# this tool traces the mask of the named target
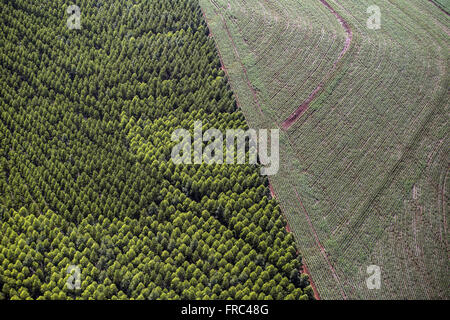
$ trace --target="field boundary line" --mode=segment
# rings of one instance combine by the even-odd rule
[[[339,285],[342,297],[347,301],[347,297],[344,291],[341,283],[339,277],[336,272],[326,253],[325,249],[321,243],[319,238],[312,223],[308,214],[305,207],[304,206],[296,189],[295,186],[292,186],[298,200],[305,214],[305,216],[307,220],[311,231],[314,236],[315,240],[316,243],[322,255],[327,262],[331,271],[333,276]]]
[[[248,76],[247,71],[237,52],[237,48],[224,18],[221,13],[212,8],[218,18],[222,20],[224,29],[226,29],[228,37],[233,47],[234,55],[239,61],[240,64],[245,75],[245,80],[247,83],[247,85],[253,94],[254,102],[256,103],[260,113],[263,118],[265,118],[256,93],[250,81]],[[308,220],[310,232],[314,234],[316,238],[316,243],[318,248],[329,267],[330,272],[336,282],[340,287],[341,295],[344,299],[348,299],[346,295],[343,291],[342,287],[336,272],[334,268],[328,258],[322,246],[312,225],[307,212],[302,203],[296,190],[297,198],[305,211],[305,216]],[[205,12],[202,7],[202,12],[204,16],[205,21],[211,33],[212,31]],[[227,69],[222,58],[221,54],[219,53],[219,57],[221,61],[222,67],[225,71]],[[211,4],[220,10],[214,2],[214,0],[210,0]],[[320,295],[314,283],[314,287],[317,293],[317,295],[320,299]],[[288,221],[286,215],[282,212],[283,217]],[[288,143],[292,148],[289,136],[288,138]],[[220,52],[219,48],[216,42],[216,49]],[[231,86],[232,81],[230,77],[228,77]],[[237,96],[237,90],[233,93]],[[278,127],[279,127],[276,122],[273,123]],[[310,277],[312,280],[312,275],[308,274]],[[302,260],[304,257],[302,254]],[[228,72],[225,73],[228,75]]]

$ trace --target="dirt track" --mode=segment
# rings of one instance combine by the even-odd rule
[[[335,10],[335,9],[330,6],[328,2],[324,0],[319,1],[328,8],[339,21],[342,26],[347,34],[344,47],[337,59],[334,61],[333,66],[322,81],[303,103],[282,123],[281,127],[285,130],[289,129],[301,116],[308,108],[312,101],[316,98],[323,88],[326,81],[328,81],[333,72],[335,71],[338,63],[344,56],[350,47],[353,38],[353,34],[351,29],[348,23]]]

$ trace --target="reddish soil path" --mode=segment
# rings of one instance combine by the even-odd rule
[[[272,198],[277,199],[275,192],[271,184],[269,182],[269,187]]]
[[[309,281],[311,286],[313,290],[314,296],[316,300],[321,300],[317,289],[313,281],[310,273],[307,267],[306,262],[304,259],[304,257],[302,257],[302,265],[301,269],[302,273],[308,274],[309,278]]]
[[[316,300],[320,300],[320,296],[316,286],[315,285],[312,276],[307,267],[306,262],[304,257],[302,255],[302,266],[299,271],[308,275],[309,277],[309,281],[314,293],[314,296]],[[279,199],[278,198],[274,189],[269,180],[269,187],[272,198],[277,199]],[[287,232],[291,233],[291,229],[287,220],[283,213],[282,213],[286,221],[286,228]],[[297,254],[298,256],[299,252],[297,249]]]
[[[344,29],[347,34],[344,47],[338,57],[334,62],[332,67],[325,77],[319,84],[316,88],[302,104],[282,123],[281,127],[285,130],[289,129],[302,115],[308,108],[310,104],[317,96],[331,76],[336,69],[338,63],[344,56],[350,47],[353,38],[353,34],[351,29],[349,25],[339,13],[325,0],[318,0],[324,5],[325,5],[338,20]]]

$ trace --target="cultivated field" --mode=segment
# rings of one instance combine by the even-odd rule
[[[271,181],[321,298],[408,298],[449,298],[447,214],[448,132],[449,45],[450,23],[445,1],[357,1],[310,0],[306,1],[280,0],[200,0],[208,25],[215,40],[238,103],[251,127],[281,128],[281,170]],[[380,290],[369,290],[366,285],[368,265],[380,265],[382,280]],[[377,4],[381,13],[381,29],[368,29],[367,20],[371,14],[366,9]]]

